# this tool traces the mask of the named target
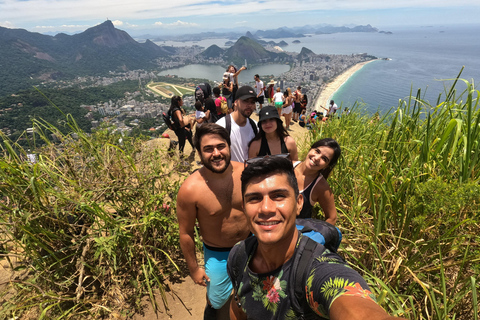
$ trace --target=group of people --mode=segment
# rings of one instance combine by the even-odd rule
[[[350,268],[340,256],[315,243],[314,250],[319,255],[305,271],[306,276],[299,281],[289,282],[290,269],[294,269],[293,262],[303,255],[300,244],[308,241],[296,228],[296,218],[312,218],[312,206],[319,202],[328,223],[335,225],[337,217],[333,193],[327,181],[341,154],[340,146],[334,139],[328,138],[313,143],[304,161],[298,161],[298,153],[295,143],[284,127],[277,110],[273,105],[260,109],[258,126],[249,116],[255,111],[258,94],[250,85],[237,88],[231,111],[215,123],[207,122],[196,128],[194,144],[203,166],[188,177],[181,186],[177,198],[177,215],[179,224],[180,244],[193,281],[197,284],[207,287],[207,303],[203,319],[296,319],[304,315],[308,318],[353,319],[387,319],[388,315],[376,302],[367,284],[357,272]],[[195,230],[197,221],[203,242],[204,268],[198,263],[195,250]],[[238,256],[244,252],[239,245],[249,239],[254,239],[255,243],[244,266]],[[299,287],[305,293],[301,299],[299,309],[289,290],[289,286]],[[241,279],[239,287],[233,287],[232,282],[233,277]]]

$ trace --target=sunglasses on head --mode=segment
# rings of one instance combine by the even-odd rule
[[[244,161],[244,165],[245,167],[250,164],[254,163],[262,159],[264,159],[270,157],[288,158],[290,155],[290,153],[284,153],[284,154],[266,155],[264,156],[251,158]]]

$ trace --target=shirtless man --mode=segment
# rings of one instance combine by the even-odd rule
[[[293,120],[296,122],[298,122],[300,113],[302,112],[301,102],[303,97],[300,86],[298,86],[296,91],[293,93],[294,101]]]
[[[217,311],[219,308],[218,319],[228,319],[228,301],[232,292],[232,285],[226,270],[227,259],[231,248],[239,241],[248,237],[249,231],[242,208],[241,184],[240,177],[245,165],[238,162],[230,162],[230,137],[226,129],[216,124],[208,123],[197,129],[195,136],[195,147],[204,166],[195,172],[185,180],[178,193],[177,200],[177,214],[179,225],[180,245],[189,269],[191,277],[195,283],[207,287],[207,304],[204,315],[204,319],[217,319]],[[200,267],[196,259],[194,231],[196,219],[198,220],[201,236],[204,243],[204,249],[205,269]],[[224,311],[226,316],[221,316]]]

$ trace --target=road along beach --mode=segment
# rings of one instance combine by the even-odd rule
[[[362,68],[366,64],[377,60],[369,60],[371,61],[362,62],[354,65],[346,70],[342,73],[336,77],[323,89],[315,102],[313,109],[317,111],[324,112],[328,111],[329,102],[334,93],[356,72]]]

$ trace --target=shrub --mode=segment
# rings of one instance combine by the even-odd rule
[[[37,150],[38,159],[35,164],[25,160],[28,152],[2,134],[1,182],[0,186],[1,202],[0,226],[3,235],[1,240],[15,250],[15,255],[20,257],[17,269],[23,269],[28,276],[10,282],[16,296],[1,302],[0,318],[10,318],[33,311],[40,318],[99,318],[117,312],[125,314],[139,309],[141,298],[148,294],[155,309],[154,292],[158,292],[165,298],[165,280],[179,271],[174,261],[179,254],[178,228],[173,210],[181,177],[162,151],[147,148],[142,140],[122,137],[105,128],[91,135],[83,133],[72,118],[68,117],[65,123],[71,133],[64,135],[53,125],[35,119],[34,127],[41,137],[43,146]],[[49,139],[53,134],[59,142],[54,143]]]

